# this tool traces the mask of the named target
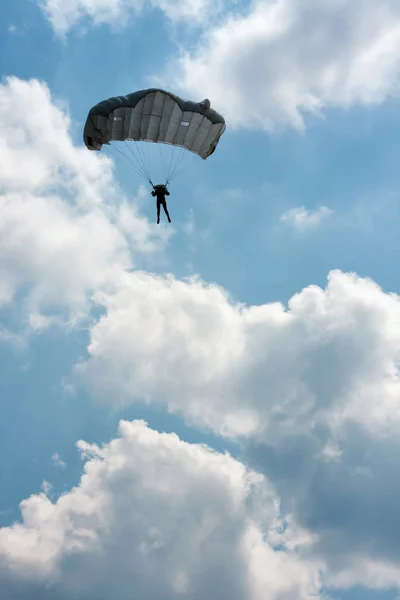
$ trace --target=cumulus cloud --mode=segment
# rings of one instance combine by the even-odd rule
[[[319,565],[303,558],[301,550],[310,540],[293,545],[278,531],[280,524],[279,505],[266,480],[229,456],[216,453],[206,447],[184,443],[175,434],[161,434],[148,428],[144,422],[120,423],[120,437],[101,448],[82,441],[77,445],[86,461],[85,472],[78,486],[52,502],[44,492],[21,502],[23,522],[0,529],[0,582],[11,598],[18,591],[20,600],[36,597],[68,600],[117,598],[124,600],[134,595],[147,598],[170,599],[183,596],[200,600],[215,596],[228,596],[234,599],[306,600],[319,597]],[[290,539],[295,528],[289,526],[286,538]],[[278,550],[271,545],[278,540],[282,547]]]
[[[375,0],[308,0],[301,2],[294,0],[258,0],[251,4],[247,14],[232,14],[221,24],[206,32],[194,51],[183,52],[182,56],[172,61],[170,77],[165,80],[193,97],[209,96],[215,108],[224,114],[230,126],[258,127],[269,130],[288,125],[301,130],[304,126],[305,116],[310,113],[320,114],[323,109],[331,106],[344,107],[355,105],[366,106],[382,102],[391,95],[398,94],[398,81],[400,70],[400,6],[397,0],[384,0],[378,4]],[[180,64],[180,74],[176,76],[178,60]]]
[[[280,217],[280,221],[290,225],[297,230],[302,231],[317,227],[319,225],[324,221],[332,214],[332,210],[324,206],[322,206],[314,211],[306,209],[303,205],[289,210]]]
[[[121,24],[129,22],[130,17],[138,16],[144,9],[160,9],[166,17],[174,21],[185,21],[191,24],[199,24],[208,20],[210,14],[215,14],[220,8],[223,2],[207,0],[159,0],[44,0],[39,3],[43,11],[57,34],[64,35],[73,27],[85,19],[89,19],[93,25],[108,24],[117,24],[121,28]]]
[[[23,286],[29,290],[27,309],[31,316],[31,325],[37,330],[55,321],[41,316],[41,310],[64,310],[75,318],[87,312],[89,297],[94,289],[115,285],[134,264],[135,255],[156,251],[164,241],[155,230],[121,194],[113,177],[113,163],[106,157],[93,155],[84,148],[74,146],[69,133],[70,120],[65,106],[54,102],[46,85],[35,80],[25,81],[10,77],[0,85],[0,122],[2,130],[0,147],[0,306],[9,304]]]
[[[362,577],[363,565],[371,564],[380,575],[380,588],[394,584],[398,551],[396,522],[400,475],[397,458],[400,448],[397,440],[400,427],[400,301],[396,295],[384,293],[373,281],[337,271],[330,273],[326,289],[311,285],[291,298],[287,309],[278,303],[250,307],[234,304],[220,287],[195,280],[183,281],[137,273],[113,295],[99,294],[96,299],[106,312],[92,329],[88,360],[78,366],[78,375],[102,401],[162,403],[193,425],[211,429],[221,435],[241,439],[247,449],[247,459],[274,481],[282,499],[299,524],[317,538],[312,555],[328,563],[327,581],[339,586],[368,585],[370,580]]]
[[[230,436],[268,436],[269,441],[303,431],[311,432],[318,424],[328,426],[333,430],[345,421],[354,420],[375,435],[397,430],[400,422],[398,367],[400,355],[400,302],[397,296],[386,294],[374,283],[356,276],[335,271],[330,274],[326,290],[311,285],[290,299],[288,309],[277,303],[250,307],[234,304],[220,287],[206,284],[199,280],[180,281],[171,276],[164,278],[136,272],[114,295],[96,294],[96,300],[106,311],[92,329],[88,360],[79,367],[80,374],[100,393],[113,398],[117,396],[128,402],[139,399],[149,402],[164,401],[170,410],[182,413],[193,422]]]

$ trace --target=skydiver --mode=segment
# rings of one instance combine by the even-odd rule
[[[165,185],[155,185],[151,193],[153,197],[157,196],[157,224],[161,223],[160,222],[160,211],[161,205],[168,219],[168,222],[171,223],[171,220],[168,212],[166,199],[165,196],[170,194]]]

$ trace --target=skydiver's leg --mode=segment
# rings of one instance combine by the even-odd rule
[[[159,224],[160,220],[160,209],[161,203],[159,199],[157,199],[157,224]]]
[[[164,200],[162,204],[163,204],[163,208],[165,213],[167,217],[169,222],[171,222],[171,221],[167,207],[167,204],[165,200]]]

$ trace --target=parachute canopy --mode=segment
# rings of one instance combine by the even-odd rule
[[[153,88],[145,90],[137,91],[126,96],[114,97],[100,102],[91,109],[88,115],[84,130],[84,142],[89,150],[101,150],[103,144],[108,144],[112,141],[142,141],[168,144],[181,147],[196,154],[204,160],[213,153],[226,126],[224,118],[210,107],[210,101],[206,99],[201,102],[185,100],[167,91]]]

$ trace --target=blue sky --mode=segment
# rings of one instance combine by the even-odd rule
[[[3,0],[0,9],[0,203],[0,585],[11,598],[91,599],[140,597],[155,598],[226,596],[242,599],[303,600],[311,598],[395,600],[400,592],[398,507],[400,494],[398,461],[400,420],[399,187],[398,151],[400,105],[398,101],[400,8],[395,0],[332,0],[233,2],[202,0],[43,0]],[[88,152],[81,138],[88,110],[100,100],[159,84],[180,95],[199,101],[207,96],[228,124],[215,153],[205,161],[197,161],[170,184],[169,206],[173,224],[156,225],[155,205],[148,186],[118,154]]]

